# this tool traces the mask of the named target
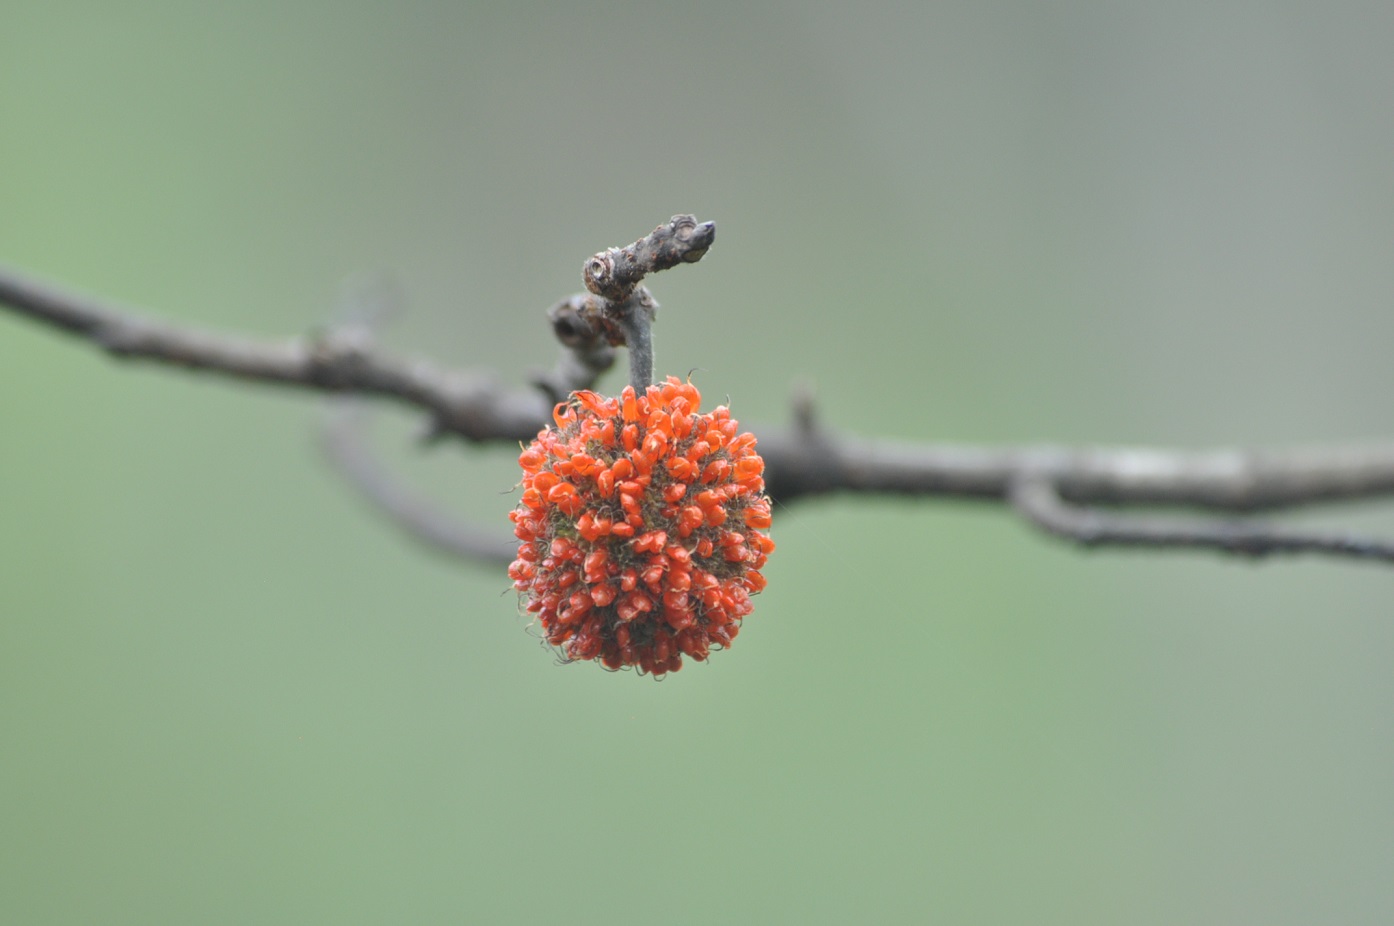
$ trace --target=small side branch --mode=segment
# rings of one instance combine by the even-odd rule
[[[652,332],[657,304],[647,289],[639,284],[647,274],[668,269],[681,263],[695,263],[703,257],[714,242],[716,225],[712,222],[698,223],[693,215],[682,214],[674,216],[647,236],[624,248],[610,248],[591,257],[583,267],[583,278],[589,291],[602,300],[600,323],[607,326],[610,344],[627,346],[630,354],[630,383],[638,392],[654,382],[655,365]]]
[[[322,451],[337,473],[360,492],[374,509],[412,538],[439,553],[484,563],[506,565],[516,553],[516,542],[508,533],[465,523],[441,512],[436,504],[415,494],[399,482],[373,452],[366,434],[366,414],[360,402],[341,398],[330,405],[320,436]]]
[[[624,248],[610,248],[591,257],[582,269],[587,290],[615,304],[623,303],[647,274],[668,269],[682,263],[694,263],[701,260],[715,240],[715,223],[710,221],[699,224],[691,214],[674,215],[667,224],[659,226],[647,236]]]
[[[533,375],[531,382],[548,396],[552,403],[562,402],[573,390],[593,388],[599,377],[613,366],[615,359],[615,348],[609,343],[603,319],[604,301],[592,294],[576,294],[553,305],[547,312],[555,336],[563,347],[556,366],[545,374]]]
[[[1182,548],[1207,549],[1254,559],[1281,554],[1316,554],[1394,562],[1394,544],[1373,539],[1331,534],[1299,532],[1252,520],[1221,520],[1212,518],[1152,516],[1117,513],[1072,505],[1064,501],[1049,478],[1037,475],[1024,475],[1012,481],[1008,497],[1013,507],[1028,520],[1048,533],[1086,547]]]

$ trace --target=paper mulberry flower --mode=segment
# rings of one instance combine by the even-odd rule
[[[521,546],[509,572],[528,612],[535,614],[547,640],[571,660],[597,660],[611,670],[629,666],[657,676],[680,669],[684,656],[705,661],[711,649],[729,646],[752,608],[750,597],[766,586],[761,571],[774,545],[766,532],[771,522],[770,500],[763,493],[763,464],[751,433],[741,433],[725,406],[700,414],[698,388],[671,377],[639,394],[627,385],[618,399],[580,390],[554,409],[556,427],[543,430],[518,458],[524,472],[520,505],[510,514]]]

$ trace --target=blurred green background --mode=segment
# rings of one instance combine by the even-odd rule
[[[662,682],[561,666],[527,633],[503,574],[426,555],[367,512],[316,456],[316,398],[108,360],[80,344],[0,312],[0,921],[11,923],[753,922],[1372,923],[1394,919],[1394,572],[1318,560],[1248,564],[1199,555],[1078,552],[1037,535],[995,507],[855,498],[777,510],[769,584],[735,649]],[[786,419],[791,383],[811,378],[832,426],[918,440],[1271,446],[1391,437],[1394,324],[1394,8],[1386,3],[509,4],[8,3],[0,36],[0,261],[200,326],[276,337],[309,331],[329,319],[341,281],[357,270],[392,270],[411,296],[391,344],[518,381],[556,354],[541,312],[579,286],[582,260],[685,210],[719,222],[718,244],[702,264],[657,277],[659,369],[686,374],[750,425]],[[501,520],[512,500],[513,453],[414,448],[412,416],[386,409],[376,436],[416,486],[463,515]],[[1348,513],[1343,523],[1394,532],[1389,512]]]

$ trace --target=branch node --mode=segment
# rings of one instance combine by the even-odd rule
[[[548,309],[547,315],[556,337],[563,347],[562,353],[553,369],[546,372],[535,372],[529,376],[529,382],[541,391],[554,403],[562,401],[573,391],[592,387],[600,376],[614,365],[615,357],[614,344],[623,343],[623,332],[605,317],[606,303],[599,297],[584,292],[561,300]]]
[[[314,382],[326,388],[337,391],[349,390],[360,380],[369,362],[374,344],[373,332],[365,325],[356,324],[322,329],[311,333],[307,342],[308,377]]]
[[[668,269],[680,263],[696,263],[706,254],[715,239],[715,223],[710,221],[699,224],[691,214],[674,215],[667,224],[659,226],[647,236],[623,248],[609,248],[592,256],[583,266],[583,278],[589,291],[611,302],[623,303],[647,274]]]
[[[610,345],[626,345],[630,351],[631,386],[642,391],[655,380],[651,328],[657,305],[650,293],[640,283],[647,274],[668,269],[680,263],[695,263],[703,257],[714,241],[715,222],[698,223],[691,214],[680,214],[645,237],[624,248],[609,248],[594,255],[583,264],[583,279],[589,291],[602,300],[606,332]]]

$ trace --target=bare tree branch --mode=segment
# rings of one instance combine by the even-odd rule
[[[322,449],[335,470],[364,496],[376,511],[398,526],[408,535],[436,551],[456,557],[498,565],[507,565],[516,553],[517,542],[509,532],[469,524],[444,513],[437,504],[416,495],[396,480],[391,472],[374,454],[365,434],[366,411],[358,401],[341,399],[332,403],[320,434]]]
[[[836,433],[817,424],[810,395],[796,398],[792,427],[756,429],[769,493],[785,504],[804,498],[839,493],[961,498],[1004,503],[1047,532],[1087,545],[1205,548],[1255,556],[1286,551],[1394,562],[1394,545],[1350,536],[1306,534],[1260,523],[1217,518],[1163,519],[1097,510],[1130,506],[1182,507],[1231,515],[1394,496],[1394,443],[1277,451],[1227,450],[1196,452],[1132,448],[984,447],[883,441]],[[505,389],[490,377],[446,368],[427,360],[400,357],[379,349],[368,326],[344,326],[308,339],[264,342],[154,321],[100,301],[68,293],[0,266],[0,301],[22,315],[91,341],[112,354],[256,381],[342,394],[387,398],[428,413],[433,437],[454,436],[473,441],[528,441],[548,424],[550,407],[575,389],[588,388],[614,363],[614,347],[631,340],[618,309],[640,298],[653,302],[639,283],[647,273],[700,259],[714,239],[714,225],[679,215],[630,247],[601,252],[587,262],[583,275],[593,292],[562,300],[547,313],[564,351],[556,367],[533,378],[534,391]],[[339,418],[327,439],[335,463],[379,508],[428,543],[461,556],[499,560],[500,555],[471,528],[446,523],[427,505],[404,494],[371,458],[351,416]]]
[[[1028,475],[1048,478],[1064,499],[1076,504],[1139,505],[1191,508],[1236,513],[1283,510],[1335,502],[1365,500],[1394,495],[1394,443],[1268,451],[1250,450],[1181,451],[1141,448],[1022,446],[994,447],[885,441],[797,428],[757,430],[769,492],[785,503],[807,496],[835,493],[868,493],[1006,501],[1016,480]]]
[[[1013,482],[1009,495],[1010,502],[1027,519],[1049,533],[1086,547],[1115,546],[1146,548],[1184,548],[1211,549],[1230,554],[1253,558],[1282,554],[1313,553],[1394,562],[1394,545],[1383,541],[1328,534],[1291,531],[1263,522],[1121,514],[1076,506],[1064,501],[1049,478],[1028,475]]]
[[[92,298],[72,294],[28,278],[8,268],[0,267],[0,301],[23,315],[91,341],[116,357],[150,361],[249,380],[325,391],[385,397],[423,409],[433,416],[437,428],[474,441],[531,439],[546,420],[551,406],[536,392],[504,389],[490,378],[447,369],[425,359],[399,357],[373,348],[340,328],[316,338],[264,342],[150,320]]]
[[[646,275],[676,266],[701,260],[714,242],[716,225],[712,222],[698,223],[692,214],[674,215],[667,224],[658,226],[647,236],[624,248],[610,248],[594,255],[583,267],[583,278],[588,289],[602,300],[600,319],[607,329],[612,345],[627,345],[630,358],[630,383],[638,391],[653,383],[655,367],[652,330],[657,304],[647,289],[639,284]]]
[[[597,379],[614,364],[615,352],[598,320],[604,309],[603,299],[589,294],[576,294],[557,303],[549,309],[547,315],[553,327],[553,333],[564,348],[556,365],[550,372],[533,376],[531,383],[544,391],[553,404],[563,401],[572,391],[593,387]]]
[[[703,257],[714,242],[716,225],[712,222],[698,223],[693,215],[674,215],[667,224],[659,226],[647,236],[624,248],[610,248],[595,255],[583,266],[583,278],[589,290],[609,302],[618,304],[626,301],[646,275],[674,267],[681,263],[695,263]]]

